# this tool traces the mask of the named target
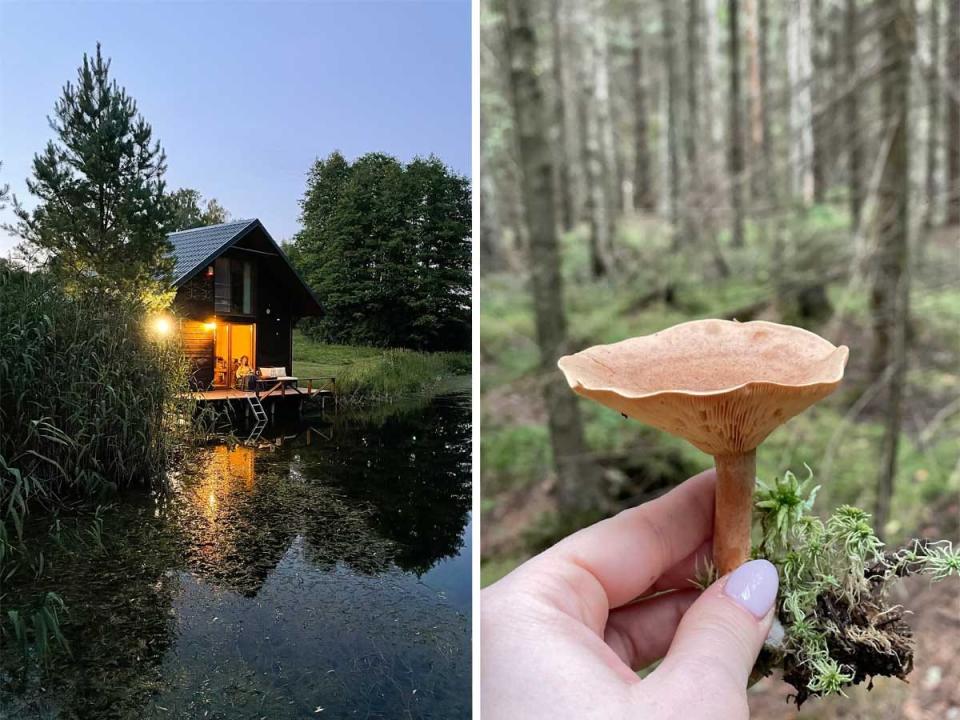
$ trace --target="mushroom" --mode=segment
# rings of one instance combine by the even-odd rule
[[[765,321],[744,322],[709,319],[683,323],[654,334],[607,345],[598,345],[560,359],[558,364],[573,390],[623,414],[680,437],[714,457],[717,473],[714,532],[714,562],[722,576],[749,559],[752,503],[756,469],[756,448],[775,428],[834,391],[842,379],[849,351],[803,329]]]

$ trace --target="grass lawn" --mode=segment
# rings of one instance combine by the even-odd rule
[[[394,401],[406,395],[419,394],[438,394],[453,387],[454,378],[470,375],[471,358],[469,352],[450,352],[430,353],[401,349],[315,343],[300,332],[294,332],[294,374],[303,378],[329,376],[335,377],[337,390],[341,402],[356,404]]]

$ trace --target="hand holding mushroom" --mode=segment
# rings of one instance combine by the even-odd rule
[[[558,364],[573,390],[623,414],[683,438],[715,459],[718,478],[715,504],[714,557],[719,575],[727,574],[749,558],[752,500],[755,477],[756,448],[775,428],[834,391],[841,382],[849,351],[801,328],[761,321],[743,323],[711,319],[684,323],[654,334],[590,348],[560,359]]]

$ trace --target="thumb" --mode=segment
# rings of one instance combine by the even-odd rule
[[[775,600],[779,584],[777,570],[768,560],[749,561],[708,588],[684,614],[665,659],[655,673],[664,681],[662,687],[669,692],[669,688],[683,692],[695,691],[695,695],[713,696],[714,701],[724,697],[739,703],[745,703],[748,678],[773,621]]]

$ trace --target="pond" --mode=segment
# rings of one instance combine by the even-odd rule
[[[301,718],[312,717],[413,718],[468,718],[470,710],[471,485],[469,397],[447,396],[405,413],[381,412],[379,417],[337,415],[268,429],[255,445],[219,445],[202,450],[190,469],[173,475],[165,492],[128,494],[103,514],[102,545],[49,541],[46,573],[28,586],[8,588],[12,601],[55,588],[70,608],[63,628],[72,654],[59,653],[45,673],[32,672],[25,681],[14,672],[13,647],[4,647],[2,707],[4,718]]]

